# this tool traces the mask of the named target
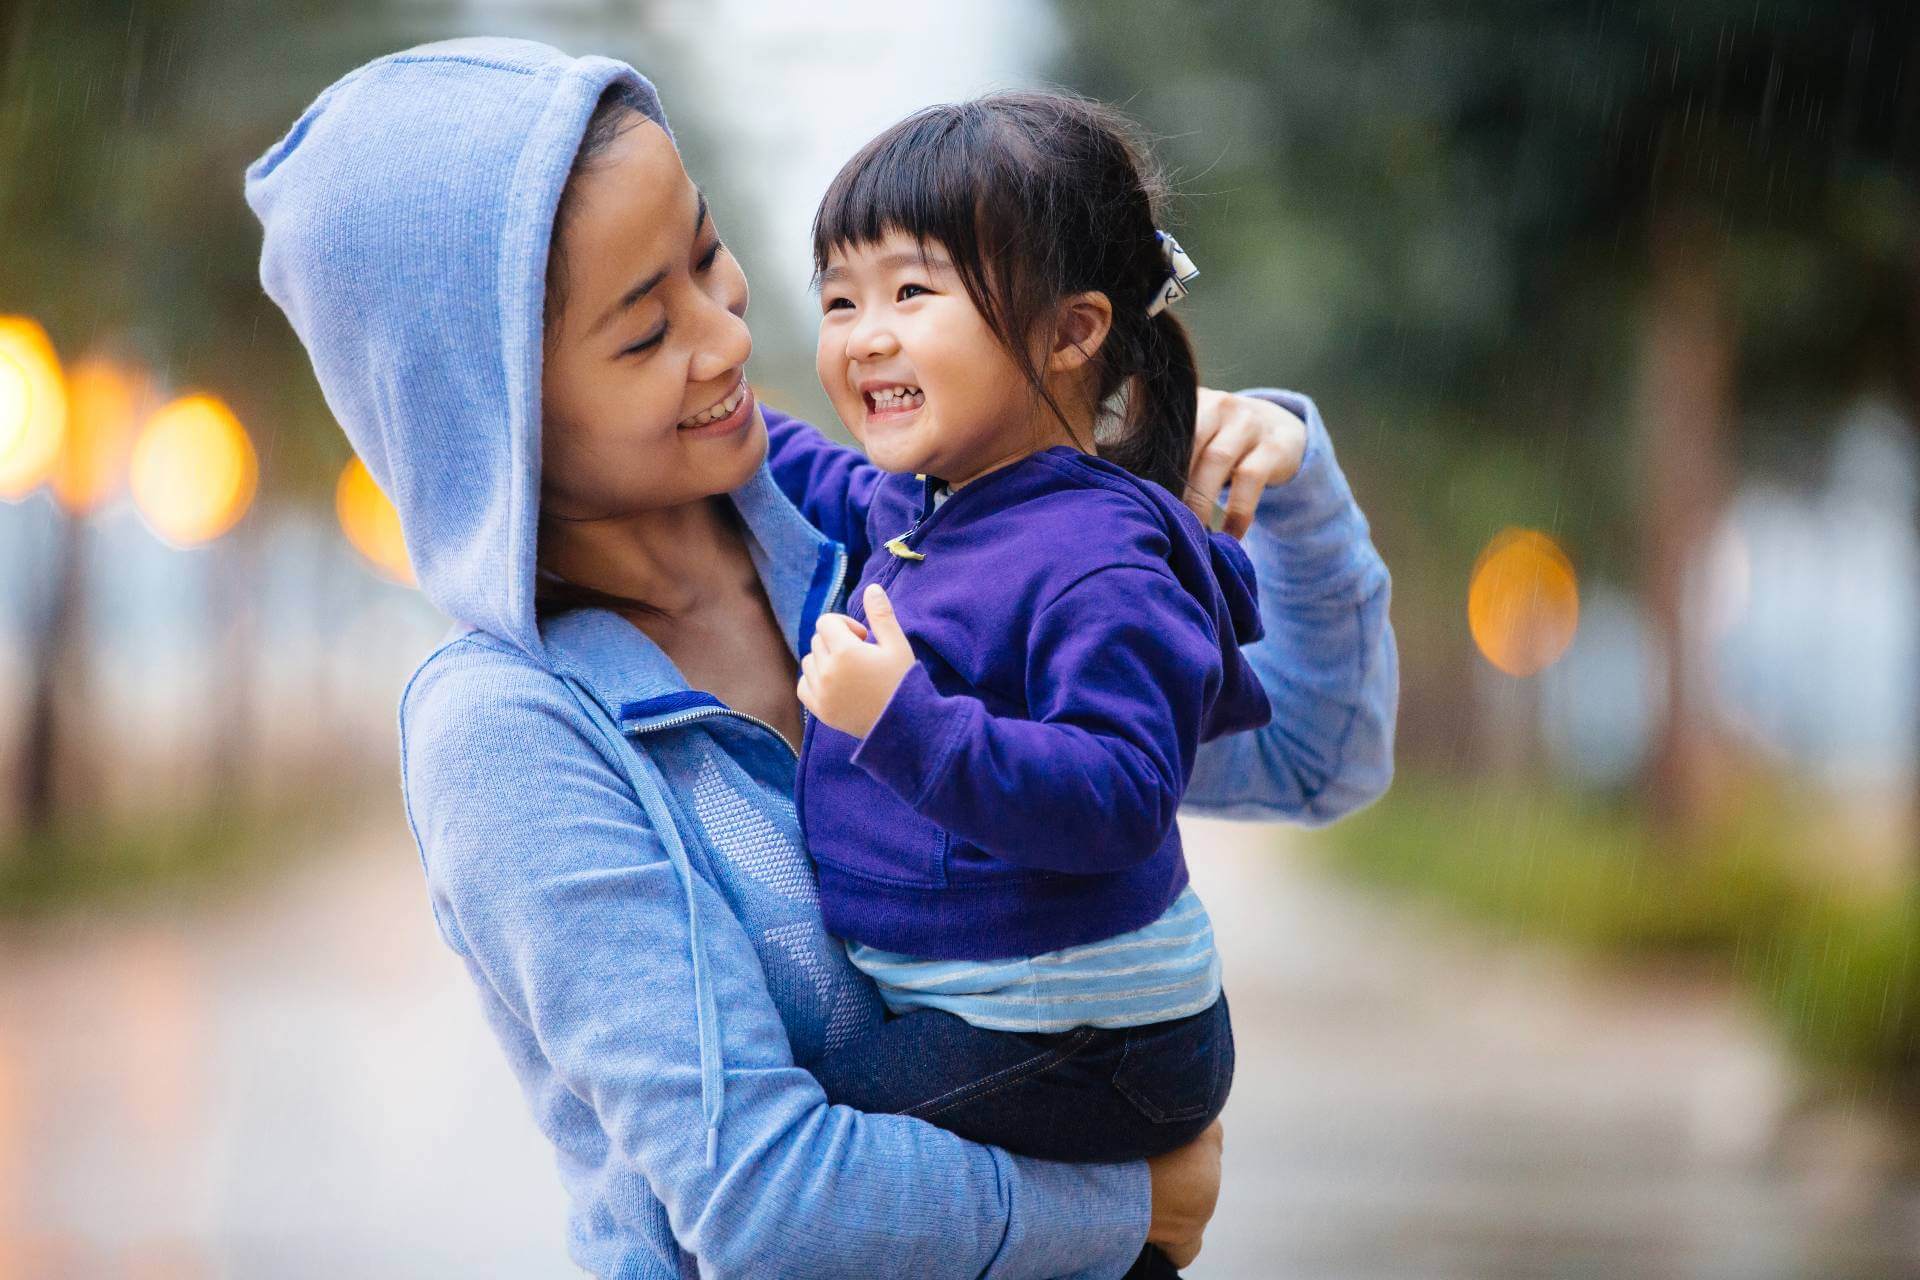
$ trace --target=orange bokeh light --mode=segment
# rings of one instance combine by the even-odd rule
[[[58,458],[67,423],[67,397],[58,358],[44,330],[36,321],[20,316],[0,316],[0,499],[17,502],[46,480]]]
[[[250,507],[258,481],[257,457],[247,434],[231,410],[213,396],[197,395],[178,399],[161,408],[141,432],[132,450],[129,482],[136,505],[149,527],[165,542],[184,549],[215,540],[233,527]]]
[[[412,586],[416,584],[402,535],[398,514],[391,502],[378,486],[361,460],[356,456],[345,467],[336,486],[335,502],[337,518],[350,544],[383,576],[403,585]]]
[[[50,478],[54,494],[69,514],[86,516],[117,495],[125,484],[126,467],[148,388],[144,379],[100,358],[88,358],[76,363],[68,378],[69,412],[66,437]]]
[[[1468,607],[1470,629],[1478,650],[1494,667],[1514,677],[1532,676],[1552,665],[1567,651],[1577,630],[1579,611],[1577,578],[1569,557],[1552,538],[1532,529],[1507,528],[1496,535],[1478,557],[1471,580]]]
[[[0,459],[11,459],[24,440],[28,429],[28,417],[33,407],[33,395],[28,372],[13,353],[0,349]]]

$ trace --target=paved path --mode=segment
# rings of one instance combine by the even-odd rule
[[[1586,969],[1550,949],[1506,944],[1320,880],[1260,828],[1194,823],[1194,877],[1217,922],[1237,1024],[1238,1076],[1227,1114],[1227,1177],[1214,1231],[1194,1277],[1299,1277],[1314,1280],[1497,1280],[1539,1277],[1635,1277],[1644,1280],[1844,1280],[1920,1275],[1920,1190],[1886,1174],[1899,1145],[1863,1108],[1797,1116],[1794,1081],[1759,1027],[1710,984]]]
[[[1757,1030],[1706,987],[1601,978],[1541,951],[1498,945],[1317,880],[1270,830],[1194,823],[1189,829],[1197,882],[1217,918],[1239,1030],[1239,1077],[1228,1115],[1227,1189],[1196,1278],[1300,1276],[1304,1280],[1629,1276],[1745,1280],[1920,1277],[1920,1196],[1882,1174],[1893,1158],[1885,1131],[1860,1110],[1783,1123],[1792,1083]],[[0,1277],[565,1277],[558,1184],[453,960],[433,936],[416,865],[403,834],[383,834],[358,848],[192,913],[9,928],[0,939]]]

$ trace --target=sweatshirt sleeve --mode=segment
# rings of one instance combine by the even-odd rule
[[[1256,572],[1265,638],[1242,650],[1267,691],[1274,715],[1264,728],[1218,739],[1201,746],[1184,802],[1188,811],[1211,816],[1289,820],[1318,827],[1363,807],[1382,795],[1391,781],[1398,694],[1397,650],[1389,618],[1390,578],[1337,460],[1321,415],[1311,399],[1297,393],[1265,389],[1242,393],[1270,399],[1307,421],[1308,444],[1299,473],[1264,493],[1245,543]]]
[[[1089,572],[1039,611],[1031,626],[1026,663],[1028,719],[993,715],[977,697],[938,693],[922,664],[915,664],[851,759],[926,818],[1009,863],[1045,870],[1097,873],[1130,868],[1160,848],[1174,822],[1204,714],[1222,685],[1222,661],[1211,621],[1199,602],[1165,568],[1123,563]]]
[[[813,526],[848,549],[850,582],[857,575],[870,550],[866,516],[875,490],[886,473],[855,450],[830,440],[811,424],[770,409],[762,409],[769,437],[768,467],[776,483]]]
[[[701,1260],[702,1275],[799,1277],[880,1274],[950,1277],[1120,1276],[1142,1244],[1149,1214],[1149,1182],[1144,1163],[1075,1166],[1023,1159],[962,1140],[919,1120],[830,1106],[817,1082],[796,1064],[750,940],[715,888],[698,878],[694,889],[720,1023],[725,1105],[716,1168],[707,1167],[687,897],[621,771],[608,761],[585,716],[556,679],[533,672],[511,681],[477,678],[455,666],[450,674],[422,673],[402,704],[404,788],[442,933],[466,962],[565,1172],[575,1151],[603,1152],[613,1174],[634,1173],[663,1205],[675,1239]],[[616,1225],[641,1240],[644,1199],[626,1196],[635,1221]],[[539,1092],[529,1078],[548,1063],[560,1087]],[[583,1133],[566,1134],[569,1104]]]

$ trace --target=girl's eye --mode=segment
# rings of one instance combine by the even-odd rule
[[[667,332],[667,326],[663,324],[661,328],[652,335],[626,348],[620,353],[624,356],[636,355],[657,347],[662,343]]]
[[[906,284],[901,286],[898,292],[898,300],[905,301],[915,295],[908,291],[914,291],[918,293],[930,293],[931,291],[925,287],[917,284]]]
[[[843,297],[832,297],[824,300],[823,311],[831,311],[839,309],[849,309],[852,305],[851,300]]]
[[[724,248],[724,242],[716,241],[713,245],[698,262],[696,269],[701,272],[709,270],[714,264],[719,254]]]

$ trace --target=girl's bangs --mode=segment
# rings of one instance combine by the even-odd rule
[[[967,143],[974,128],[953,108],[932,108],[907,119],[873,140],[837,175],[821,204],[812,230],[815,275],[824,270],[833,251],[877,242],[893,231],[908,235],[922,244],[938,243],[952,255],[967,258],[976,241],[976,203],[985,166]]]

